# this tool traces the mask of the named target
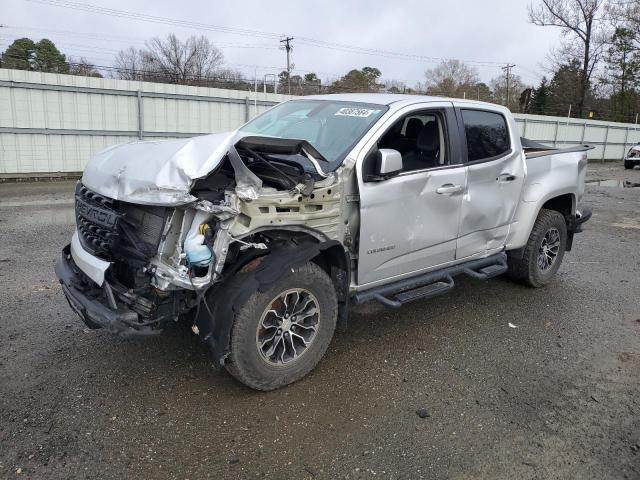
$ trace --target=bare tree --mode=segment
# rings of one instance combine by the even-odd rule
[[[210,76],[223,64],[224,56],[221,50],[220,50],[203,35],[198,37],[192,37],[187,40],[187,46],[194,50],[193,63],[193,73],[196,78],[206,78]],[[189,46],[189,41],[193,43]]]
[[[69,74],[73,75],[94,77],[101,78],[102,74],[96,69],[95,65],[91,64],[85,57],[82,57],[78,59],[69,59]]]
[[[222,66],[224,57],[222,52],[207,38],[203,36],[192,36],[183,42],[173,33],[163,39],[156,37],[147,42],[145,48],[139,49],[132,47],[122,50],[116,55],[115,64],[119,78],[131,80],[148,80],[165,81],[170,83],[193,84],[203,84],[214,77],[216,72]]]
[[[222,68],[217,70],[213,76],[208,79],[206,86],[244,90],[253,88],[253,84],[246,79],[245,79],[241,71],[227,68]]]
[[[577,106],[577,115],[583,116],[587,94],[591,77],[601,57],[606,41],[606,31],[605,10],[609,0],[538,0],[537,5],[529,4],[529,20],[537,26],[550,26],[560,28],[564,36],[571,38],[564,43],[559,53],[565,63],[576,58],[580,58],[581,66],[581,75],[579,89],[579,102]]]
[[[196,83],[211,77],[215,71],[223,62],[223,53],[211,42],[205,36],[191,36],[184,42],[178,39],[176,35],[170,34],[164,39],[156,37],[146,43],[147,49],[145,53],[153,70],[159,73],[173,83]]]
[[[402,93],[406,92],[407,88],[406,83],[399,80],[392,79],[388,80],[383,80],[382,83],[385,89],[388,93]]]
[[[146,80],[150,79],[149,63],[143,51],[134,47],[130,47],[126,49],[119,51],[115,58],[114,64],[118,78],[126,80]]]
[[[511,74],[509,82],[509,87],[507,90],[507,82],[506,75],[501,75],[494,78],[490,81],[491,89],[493,92],[493,97],[495,102],[505,105],[512,111],[520,111],[519,99],[522,93],[526,88],[519,75]]]
[[[632,30],[636,38],[640,38],[640,0],[619,0],[615,1],[610,1],[607,6],[607,10],[613,23],[614,23],[616,27],[623,26]]]
[[[477,71],[473,68],[458,60],[445,60],[436,67],[425,72],[427,93],[435,95],[454,97],[459,97],[463,95],[463,92],[474,90],[474,86],[479,83]]]

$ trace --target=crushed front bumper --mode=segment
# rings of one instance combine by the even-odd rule
[[[83,273],[74,262],[69,244],[63,250],[61,256],[56,263],[55,272],[62,286],[63,291],[71,308],[77,313],[85,324],[91,329],[104,328],[114,334],[122,336],[147,335],[160,333],[159,331],[141,323],[138,313],[115,301],[106,281],[100,287]],[[110,305],[115,305],[115,309]]]

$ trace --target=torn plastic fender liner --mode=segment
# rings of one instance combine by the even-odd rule
[[[222,366],[229,353],[230,334],[237,313],[240,307],[245,304],[251,294],[256,290],[264,291],[293,268],[307,262],[329,248],[340,245],[339,241],[332,240],[319,243],[309,241],[298,244],[290,242],[272,249],[270,253],[260,258],[261,260],[254,269],[248,271],[241,269],[226,280],[214,285],[206,294],[206,300],[214,317],[212,318],[206,308],[200,308],[195,324],[198,328],[199,336],[210,348],[215,366]]]

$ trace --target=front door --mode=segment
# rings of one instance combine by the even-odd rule
[[[450,140],[456,134],[447,120],[454,112],[443,104],[442,108],[416,109],[394,118],[373,148],[392,148],[400,151],[403,158],[403,170],[399,175],[385,180],[368,182],[359,170],[360,205],[361,219],[359,242],[358,281],[359,286],[382,283],[427,270],[455,260],[461,202],[466,186],[466,167],[460,162],[459,153]]]

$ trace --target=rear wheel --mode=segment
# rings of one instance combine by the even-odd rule
[[[560,266],[565,252],[567,237],[566,221],[563,215],[557,211],[542,209],[537,218],[521,258],[509,258],[508,264],[509,268],[508,273],[511,278],[533,287],[541,287],[547,285],[553,278]]]
[[[635,162],[630,161],[626,160],[624,162],[624,168],[627,169],[633,169],[635,165]]]
[[[337,299],[332,280],[324,270],[311,262],[295,268],[263,292],[255,290],[237,313],[231,336],[231,348],[226,368],[234,377],[249,387],[259,390],[271,390],[299,380],[314,368],[324,354],[334,333],[337,317]]]

